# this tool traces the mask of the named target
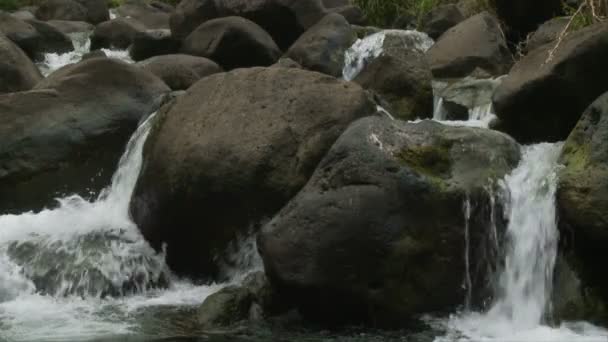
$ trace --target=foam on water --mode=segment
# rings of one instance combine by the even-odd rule
[[[93,202],[75,196],[59,199],[58,208],[15,215],[0,216],[0,341],[79,341],[101,337],[146,334],[146,325],[154,327],[159,325],[148,321],[155,318],[145,314],[147,309],[161,310],[166,307],[186,307],[198,305],[210,294],[220,289],[221,285],[199,286],[172,277],[164,263],[164,255],[150,248],[129,218],[128,205],[142,164],[142,149],[155,115],[151,115],[138,129],[131,138],[110,186]],[[251,270],[261,269],[261,263],[255,244],[255,239],[250,237],[235,242],[235,259],[226,274],[234,282],[238,282]],[[195,317],[191,312],[187,317]]]
[[[345,62],[343,70],[343,78],[349,81],[353,80],[372,60],[378,57],[382,54],[384,41],[388,35],[395,36],[401,38],[405,46],[410,49],[418,50],[425,53],[435,42],[426,34],[415,30],[384,30],[357,40],[345,53]]]
[[[545,143],[525,147],[520,165],[509,175],[505,178],[503,186],[508,196],[503,199],[509,221],[505,254],[506,258],[504,268],[498,280],[499,288],[496,299],[487,313],[464,313],[455,315],[443,323],[448,332],[445,336],[438,338],[435,342],[465,341],[608,341],[608,333],[604,330],[585,323],[567,323],[555,328],[546,325],[547,312],[552,288],[553,272],[557,251],[558,235],[555,199],[557,184],[557,161],[561,151],[562,143],[550,144]]]
[[[51,53],[44,54],[44,60],[36,64],[44,77],[65,66],[77,63],[82,60],[82,57],[90,51],[90,44],[91,46],[90,36],[91,32],[73,33],[69,35],[72,40],[74,50],[63,54]],[[130,56],[128,50],[100,49],[109,57],[119,59],[130,64],[134,62]]]

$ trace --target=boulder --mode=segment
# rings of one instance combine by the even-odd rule
[[[332,13],[323,18],[322,20],[307,31],[295,42],[287,52],[285,56],[295,61],[307,69],[323,73],[337,77],[341,77],[344,66],[344,55],[346,50],[351,47],[356,39],[356,34],[344,17],[338,14]]]
[[[270,35],[252,21],[239,17],[226,17],[207,21],[191,33],[184,41],[182,47],[182,53],[208,58],[213,60],[227,70],[241,67],[262,66],[268,66],[277,61],[280,56],[281,52]]]
[[[138,66],[154,74],[160,78],[173,90],[186,90],[196,82],[202,78],[217,73],[222,72],[222,69],[214,62],[206,58],[187,55],[175,54],[173,55],[166,55],[154,57],[137,63]]]
[[[34,16],[35,10],[34,12],[26,10],[17,10],[19,11],[11,12],[11,14],[12,16],[20,20],[25,20],[36,19],[35,14]]]
[[[253,296],[246,288],[238,286],[230,286],[222,289],[206,298],[202,305],[199,308],[197,318],[199,325],[204,329],[223,327],[231,325],[249,318],[249,313],[253,300]]]
[[[446,112],[446,119],[451,120],[470,120],[469,113],[476,110],[481,110],[489,108],[492,104],[492,97],[495,91],[500,84],[503,78],[493,79],[485,79],[465,78],[451,83],[436,94],[443,99],[443,106]]]
[[[447,4],[445,5],[438,6],[430,11],[422,18],[421,29],[422,31],[427,33],[430,37],[436,40],[445,32],[466,19],[456,4]]]
[[[366,19],[365,15],[361,9],[357,6],[352,5],[348,4],[349,5],[335,6],[329,6],[325,5],[326,9],[331,13],[341,14],[350,24],[355,25],[363,25],[366,23]]]
[[[106,54],[103,50],[94,50],[87,53],[82,56],[82,60],[84,60],[94,58],[101,58],[108,57]]]
[[[456,78],[468,76],[476,70],[480,69],[493,76],[498,76],[508,73],[513,63],[513,58],[507,46],[506,40],[501,30],[498,20],[487,12],[483,12],[464,21],[445,32],[428,52],[427,57],[434,76],[438,78]]]
[[[264,261],[265,270],[272,284],[310,320],[333,324],[360,323],[383,327],[402,327],[411,319],[429,312],[452,311],[464,303],[467,291],[463,284],[466,274],[465,254],[470,257],[470,293],[477,294],[487,283],[482,246],[490,231],[489,196],[485,188],[511,171],[519,159],[519,147],[515,141],[503,134],[485,129],[446,126],[432,121],[411,123],[380,117],[369,117],[353,123],[332,147],[307,184],[271,221],[264,225],[258,237],[258,248]]]
[[[557,49],[550,43],[531,52],[519,61],[497,89],[493,98],[496,113],[502,123],[496,128],[506,132],[521,142],[558,141],[566,139],[587,106],[608,89],[608,84],[602,81],[608,74],[608,70],[602,61],[608,59],[608,23],[602,23],[574,32],[565,37]]]
[[[72,34],[77,33],[92,32],[95,28],[95,26],[87,22],[81,21],[75,21],[55,20],[52,20],[45,22],[49,25],[53,27],[59,31],[65,34]]]
[[[327,12],[320,0],[225,0],[221,1],[207,0],[184,0],[179,4],[170,20],[171,29],[176,37],[184,38],[197,28],[201,24],[209,20],[221,17],[238,16],[246,18],[259,25],[272,36],[282,50],[286,50],[299,36],[325,16]]]
[[[603,262],[608,256],[605,246],[608,241],[608,194],[605,190],[608,186],[608,147],[605,142],[608,135],[608,93],[605,93],[589,106],[568,138],[565,143],[560,161],[565,167],[560,170],[557,197],[558,206],[562,235],[567,236],[574,254],[580,260],[577,264],[581,279],[585,286],[597,290],[603,298],[604,303],[608,303],[608,282],[603,275]]]
[[[276,63],[271,66],[273,67],[292,68],[294,68],[303,69],[303,68],[300,64],[293,60],[289,58],[280,58]]]
[[[416,47],[417,40],[409,41],[411,37],[406,33],[387,34],[382,43],[382,51],[379,56],[369,62],[359,74],[353,80],[365,88],[373,91],[380,96],[383,107],[396,117],[406,120],[412,120],[416,118],[428,118],[433,116],[433,103],[432,74],[423,52]]]
[[[129,1],[124,4],[116,8],[115,12],[118,17],[132,18],[140,22],[149,29],[169,29],[169,20],[171,11],[166,8],[159,8],[158,4],[155,5],[144,1]]]
[[[0,33],[0,94],[28,90],[32,88],[42,79],[42,75],[38,69],[23,51],[4,35]]]
[[[64,53],[72,50],[73,46],[70,38],[53,27],[44,22],[33,20],[24,21],[16,18],[5,12],[0,11],[0,33],[2,33],[17,45],[32,59],[38,60],[43,59],[45,53]]]
[[[530,36],[525,45],[525,51],[529,52],[543,45],[548,43],[553,42],[562,34],[569,21],[569,17],[557,17],[559,18],[554,18],[544,23]]]
[[[88,197],[93,192],[107,186],[126,142],[140,121],[158,108],[163,96],[170,90],[163,82],[152,74],[114,59],[94,58],[58,70],[38,84],[33,90],[0,96],[0,106],[3,110],[0,127],[0,200],[2,213],[36,210],[48,205],[59,195],[77,193]]]
[[[40,5],[35,13],[37,18],[44,21],[51,20],[86,21],[93,24],[97,24],[110,19],[106,0],[44,0]]]
[[[347,125],[355,119],[375,113],[375,106],[358,85],[318,73],[303,70],[273,67],[241,69],[205,77],[188,89],[187,93],[179,98],[170,110],[160,113],[159,124],[151,133],[145,148],[143,167],[132,198],[130,209],[134,220],[146,239],[157,249],[166,246],[167,261],[172,270],[178,274],[213,280],[218,274],[217,256],[222,254],[236,234],[245,232],[280,209],[305,183],[319,161]]]
[[[176,53],[179,51],[181,43],[180,41],[172,37],[170,30],[147,30],[142,32],[136,32],[129,50],[129,54],[134,61],[140,61],[154,56],[165,55]]]
[[[533,1],[525,0],[495,0],[494,4],[497,13],[501,21],[505,23],[512,41],[516,42],[520,39],[525,37],[528,33],[533,31],[542,23],[562,13],[562,0],[556,0]]]
[[[102,23],[97,26],[91,36],[91,49],[93,50],[103,48],[127,49],[132,43],[137,33],[146,31],[146,27],[136,20],[127,18],[117,18]]]

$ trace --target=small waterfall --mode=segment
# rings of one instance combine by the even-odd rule
[[[55,71],[65,66],[77,63],[81,61],[84,55],[90,52],[90,47],[91,43],[90,38],[91,32],[81,32],[68,35],[72,40],[74,48],[72,51],[60,54],[54,53],[48,53],[44,55],[44,60],[36,64],[44,77],[46,77]],[[131,59],[128,50],[100,49],[105,53],[107,57],[118,59],[128,63],[132,63],[135,62]]]
[[[494,302],[487,313],[466,312],[452,317],[446,322],[447,334],[436,339],[436,342],[477,341],[607,341],[608,332],[587,324],[568,324],[555,328],[545,325],[547,317],[559,236],[555,200],[557,185],[558,158],[561,152],[562,143],[551,144],[544,143],[525,147],[520,165],[507,176],[502,183],[505,195],[502,199],[509,222],[507,229],[504,266],[497,281],[498,289]]]
[[[383,51],[383,45],[385,40],[388,35],[400,37],[405,45],[410,49],[415,49],[424,52],[431,48],[434,42],[429,36],[421,32],[413,30],[383,30],[356,41],[351,48],[348,49],[345,54],[345,61],[343,71],[343,79],[351,81],[373,60],[381,55]]]

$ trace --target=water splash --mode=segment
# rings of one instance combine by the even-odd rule
[[[437,338],[435,342],[475,341],[607,341],[608,332],[585,323],[568,323],[556,328],[545,325],[548,304],[550,299],[553,273],[557,251],[558,237],[555,197],[557,182],[558,159],[562,147],[562,143],[550,144],[545,143],[524,147],[523,157],[519,166],[502,182],[507,195],[503,200],[509,220],[507,232],[506,258],[504,268],[498,280],[499,290],[496,298],[488,313],[466,313],[455,315],[443,323],[448,332],[445,336]]]
[[[382,54],[384,42],[387,36],[394,36],[399,37],[407,48],[417,50],[423,53],[432,47],[434,42],[427,34],[414,30],[384,30],[368,36],[362,39],[358,39],[345,53],[345,62],[343,70],[343,79],[351,81],[373,60]]]

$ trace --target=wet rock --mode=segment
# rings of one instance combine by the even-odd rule
[[[106,53],[102,50],[94,50],[87,53],[82,56],[82,60],[84,60],[94,58],[102,58],[107,57]]]
[[[602,61],[608,58],[608,24],[604,23],[592,26],[567,35],[555,52],[552,43],[532,51],[518,62],[496,91],[493,99],[496,113],[501,121],[500,129],[524,143],[543,141],[560,141],[566,139],[587,106],[608,89],[608,85],[603,81],[608,75],[608,71]]]
[[[34,87],[42,78],[40,72],[33,63],[23,51],[3,34],[0,34],[0,94],[5,93],[28,90]]]
[[[323,0],[323,4],[326,9],[330,12],[339,14],[343,16],[350,24],[357,25],[364,25],[366,21],[365,15],[361,9],[357,6],[353,5],[353,2],[349,0]]]
[[[178,52],[180,48],[181,42],[171,36],[171,32],[168,30],[148,30],[141,32],[136,32],[133,38],[132,44],[129,49],[129,54],[134,61],[139,61],[156,56],[173,54]]]
[[[426,33],[432,38],[436,40],[445,32],[449,29],[455,26],[466,19],[456,4],[447,4],[445,5],[438,6],[429,12],[422,20],[422,25],[421,30]]]
[[[327,13],[320,0],[300,0],[296,1],[288,0],[229,0],[220,2],[212,0],[185,0],[180,3],[176,9],[176,13],[172,15],[170,22],[172,31],[177,38],[184,38],[197,28],[201,24],[209,20],[222,17],[239,16],[251,20],[260,26],[272,36],[274,40],[282,50],[286,50],[299,36],[325,16]]]
[[[605,190],[608,185],[608,150],[604,141],[608,135],[608,94],[604,94],[595,101],[585,112],[565,143],[560,161],[565,167],[560,171],[557,198],[562,235],[569,237],[570,246],[574,254],[581,261],[575,266],[585,286],[595,289],[603,299],[603,303],[608,303],[608,282],[601,274],[602,262],[608,255],[604,247],[608,239],[608,195]]]
[[[44,21],[53,20],[84,21],[94,24],[100,23],[109,19],[109,13],[106,0],[44,0],[40,5],[35,13],[37,18]]]
[[[447,119],[452,120],[469,120],[469,111],[482,109],[491,106],[492,102],[492,97],[495,91],[500,84],[502,78],[496,79],[485,79],[465,78],[451,83],[441,90],[438,95],[443,98],[443,105],[446,111]]]
[[[121,18],[117,18],[112,20],[101,23],[95,29],[91,37],[91,49],[109,48],[126,49],[132,44],[136,34],[146,31],[146,27],[141,23],[133,19]]]
[[[78,33],[91,32],[94,30],[95,26],[89,23],[82,21],[75,21],[55,20],[52,20],[45,22],[49,25],[53,27],[59,31],[65,34],[71,34]]]
[[[273,67],[292,68],[294,68],[303,69],[303,68],[300,64],[293,60],[289,58],[280,58],[276,63],[271,66]]]
[[[166,55],[154,57],[137,63],[138,66],[154,74],[160,78],[173,90],[185,90],[202,78],[223,71],[216,63],[206,58],[187,55],[173,54],[175,55]]]
[[[383,102],[382,105],[395,117],[406,120],[418,118],[428,118],[432,116],[433,110],[432,74],[422,50],[416,48],[416,42],[410,42],[408,36],[396,33],[386,35],[380,55],[367,64],[363,70],[355,77],[354,81],[366,89],[371,90],[378,94]]]
[[[133,218],[147,240],[157,249],[166,244],[168,262],[174,273],[212,280],[219,274],[215,257],[224,251],[237,232],[244,232],[278,210],[303,186],[319,161],[345,127],[354,120],[363,116],[373,114],[375,107],[360,86],[317,73],[296,69],[274,68],[239,69],[205,77],[189,88],[187,94],[178,98],[171,110],[159,116],[159,125],[152,132],[146,144],[143,167],[130,207]]]
[[[107,185],[128,139],[141,119],[157,109],[163,97],[169,90],[163,82],[153,75],[115,59],[95,58],[60,69],[39,83],[34,90],[0,96],[0,105],[3,109],[3,119],[0,127],[0,209],[3,213],[36,210],[52,203],[54,198],[60,195],[76,193],[87,196]]]
[[[184,41],[182,47],[182,53],[208,58],[213,60],[227,70],[240,67],[263,66],[268,66],[277,61],[280,56],[281,52],[270,35],[252,21],[238,17],[226,17],[207,21],[191,33]]]
[[[251,306],[253,302],[253,295],[245,288],[237,286],[229,286],[207,297],[199,309],[197,317],[199,323],[203,329],[207,329],[228,326],[244,320],[248,319]]]
[[[290,58],[298,63],[307,69],[320,72],[337,77],[342,76],[342,71],[344,67],[344,54],[347,49],[350,48],[356,39],[355,33],[344,17],[338,14],[332,13],[323,18],[322,20],[307,31],[296,41],[286,53],[286,57]]]
[[[506,40],[500,28],[498,20],[487,12],[483,12],[464,21],[445,32],[429,51],[427,55],[433,74],[437,78],[456,78],[468,76],[477,68],[481,69],[493,76],[499,76],[507,73],[513,64],[513,58],[507,46]]]
[[[169,21],[171,9],[164,6],[158,3],[149,3],[145,1],[136,1],[130,0],[115,9],[115,12],[118,17],[128,18],[132,18],[140,22],[149,29],[169,29]]]
[[[351,125],[330,150],[307,184],[271,221],[264,225],[258,239],[258,245],[270,282],[310,320],[334,324],[356,323],[373,324],[379,327],[400,327],[419,314],[447,310],[451,311],[464,302],[467,290],[461,286],[465,275],[465,214],[463,203],[468,197],[472,204],[468,230],[470,241],[471,278],[475,293],[487,283],[482,244],[489,231],[487,209],[475,203],[490,203],[485,187],[509,172],[519,161],[519,147],[510,137],[490,130],[446,126],[428,120],[417,124],[380,117],[360,119]]]
[[[20,20],[27,20],[36,19],[35,14],[34,16],[35,10],[34,12],[26,10],[17,10],[19,11],[12,12],[11,15],[15,18],[19,19]]]

